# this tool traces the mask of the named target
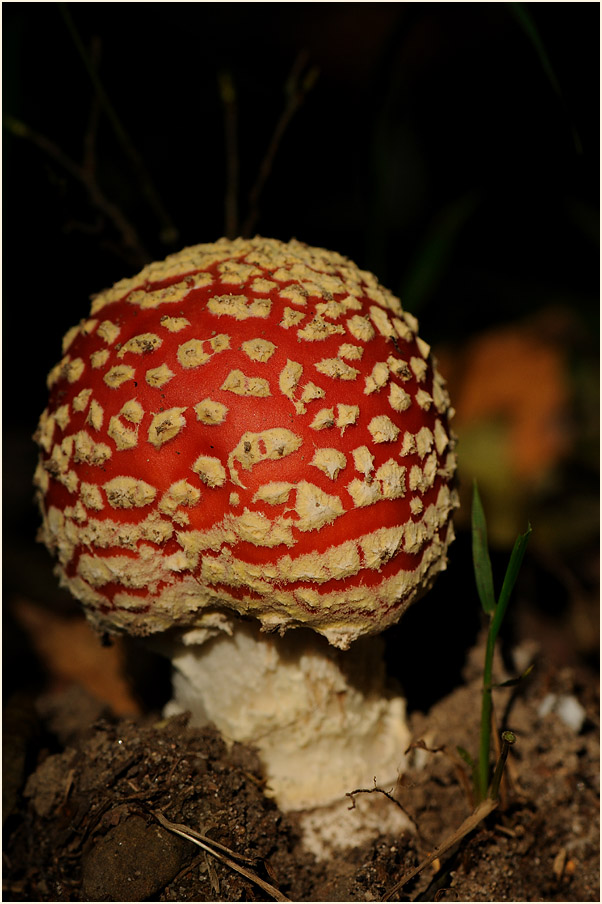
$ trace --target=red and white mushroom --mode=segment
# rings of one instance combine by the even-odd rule
[[[35,482],[43,519],[42,539],[57,555],[60,580],[81,602],[98,630],[170,637],[174,645],[175,707],[191,708],[196,721],[213,720],[228,738],[254,743],[261,751],[270,787],[282,808],[310,812],[325,803],[344,800],[345,791],[395,780],[407,741],[402,698],[385,687],[380,648],[368,639],[393,623],[445,566],[456,496],[452,486],[455,458],[448,421],[451,411],[445,385],[413,316],[370,274],[338,254],[293,242],[256,238],[195,245],[94,296],[89,317],[65,335],[62,359],[49,375],[50,400],[35,435],[41,451]]]

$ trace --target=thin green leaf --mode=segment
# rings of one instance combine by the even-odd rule
[[[532,531],[530,523],[526,532],[520,535],[515,542],[507,568],[498,602],[493,617],[490,631],[493,642],[495,642],[507,608],[511,594],[520,570],[530,535]]]
[[[473,563],[476,584],[483,611],[491,616],[495,612],[496,606],[494,591],[492,570],[487,541],[487,533],[486,520],[475,479],[473,486],[472,517],[472,541]]]
[[[500,683],[494,684],[493,687],[498,688],[503,688],[516,686],[520,683],[532,672],[534,668],[534,664],[531,664],[523,673],[516,677]]]
[[[472,758],[468,752],[463,747],[457,746],[456,749],[457,752],[464,762],[472,769],[474,770],[475,764]]]

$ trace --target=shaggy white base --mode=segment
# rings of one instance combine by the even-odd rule
[[[299,811],[306,845],[319,857],[328,856],[328,849],[357,845],[385,831],[399,832],[410,827],[401,810],[380,793],[357,795],[354,808],[347,792],[378,787],[392,791],[404,763],[404,752],[410,741],[403,698],[386,687],[380,639],[367,637],[356,642],[348,652],[334,649],[320,636],[302,629],[283,636],[263,634],[253,626],[245,623],[202,643],[189,643],[199,636],[193,633],[172,651],[174,699],[166,706],[166,715],[191,710],[191,724],[214,723],[226,740],[243,742],[258,749],[268,782],[267,793],[274,797],[282,811]]]

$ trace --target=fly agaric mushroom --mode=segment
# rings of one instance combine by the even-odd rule
[[[195,246],[151,265],[93,298],[90,316],[65,335],[62,359],[49,375],[50,400],[35,434],[41,453],[35,480],[43,522],[41,538],[57,554],[59,579],[84,605],[89,619],[99,630],[169,638],[175,670],[173,709],[191,709],[195,722],[213,721],[227,738],[255,744],[262,755],[269,787],[282,809],[303,811],[307,836],[335,843],[343,822],[353,819],[344,793],[396,780],[408,739],[402,696],[387,687],[377,635],[428,589],[445,564],[456,494],[451,485],[455,467],[448,395],[427,344],[417,334],[417,322],[373,276],[340,255],[292,241],[287,244],[259,237]],[[345,827],[340,844],[351,839]]]

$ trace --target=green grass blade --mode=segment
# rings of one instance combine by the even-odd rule
[[[491,632],[494,643],[497,636],[507,608],[510,597],[520,570],[530,535],[532,531],[531,525],[529,524],[527,531],[519,536],[515,542],[507,568],[498,602],[494,612],[491,627]]]
[[[475,479],[473,486],[472,517],[472,541],[473,563],[476,585],[481,604],[485,613],[493,615],[496,609],[491,562],[488,549],[486,520]]]

